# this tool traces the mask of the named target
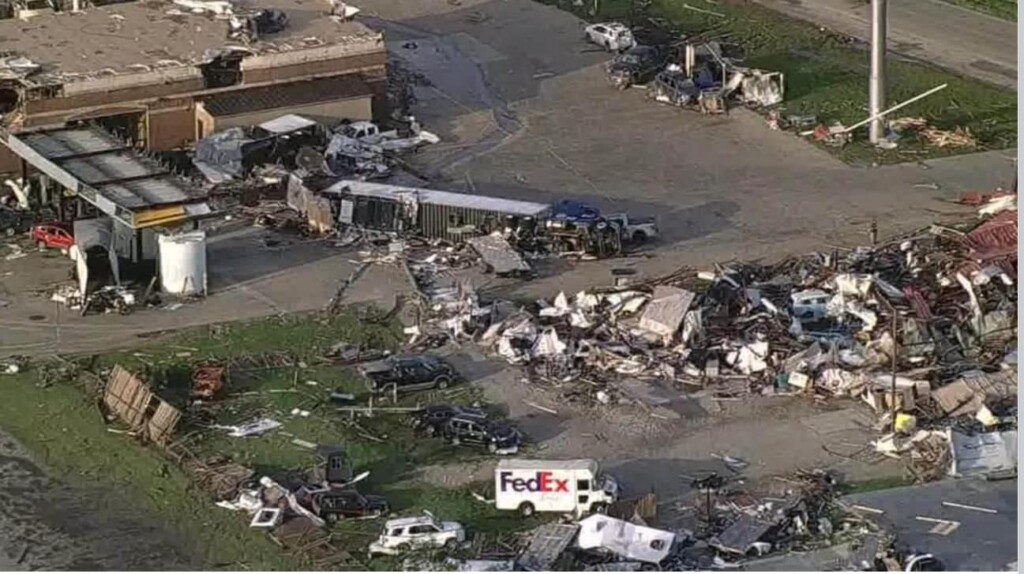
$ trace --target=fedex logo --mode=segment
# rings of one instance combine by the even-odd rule
[[[506,471],[500,472],[500,490],[504,492],[510,489],[515,492],[569,492],[568,485],[569,479],[561,479],[553,478],[553,473],[546,471],[538,472],[535,478],[530,479],[512,478],[512,472]]]

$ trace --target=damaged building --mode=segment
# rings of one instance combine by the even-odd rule
[[[80,13],[43,12],[28,20],[0,20],[0,51],[7,56],[0,61],[0,107],[6,146],[0,149],[0,172],[17,173],[23,160],[32,165],[32,159],[18,154],[6,140],[16,133],[85,123],[96,124],[138,148],[153,151],[182,150],[203,136],[232,127],[258,124],[283,114],[282,110],[327,118],[369,119],[386,111],[386,51],[382,35],[359,23],[331,16],[327,2],[321,10],[290,0],[273,0],[250,6],[239,3],[180,0],[163,2],[131,3],[92,8]]]

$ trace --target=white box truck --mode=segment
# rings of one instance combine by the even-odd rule
[[[578,517],[587,513],[600,511],[619,498],[619,486],[613,477],[601,473],[597,461],[586,459],[557,461],[544,460],[507,459],[499,462],[495,471],[495,505],[499,510],[517,510],[525,517],[537,512],[572,512]]]

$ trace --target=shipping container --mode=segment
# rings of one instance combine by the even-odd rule
[[[546,204],[417,188],[404,187],[353,180],[342,180],[322,191],[323,195],[338,200],[339,223],[390,232],[412,232],[426,237],[457,241],[501,229],[510,219],[523,218],[541,219],[549,214],[550,206]]]

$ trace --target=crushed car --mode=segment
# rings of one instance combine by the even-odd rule
[[[465,529],[459,522],[439,521],[430,513],[425,510],[423,515],[390,520],[386,522],[378,539],[371,543],[368,550],[370,556],[403,554],[413,550],[433,548],[444,548],[452,551],[461,543],[465,541]]]
[[[426,355],[389,357],[383,360],[364,364],[358,369],[365,379],[368,389],[372,392],[387,392],[393,389],[398,392],[406,392],[430,389],[444,389],[456,381],[458,377],[454,367],[438,357]]]
[[[606,65],[606,72],[611,84],[622,91],[634,85],[645,84],[655,77],[664,66],[666,58],[664,52],[657,47],[638,45],[618,55]]]
[[[29,231],[32,221],[32,217],[30,213],[4,208],[0,208],[0,232],[9,237]]]

